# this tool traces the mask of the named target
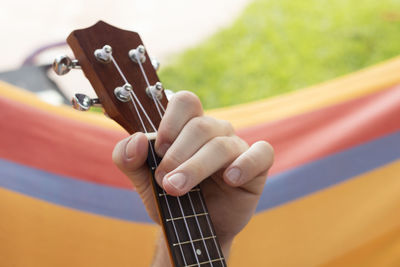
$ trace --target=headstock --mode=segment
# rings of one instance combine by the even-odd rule
[[[138,131],[147,132],[153,132],[157,129],[167,104],[167,100],[155,70],[157,63],[151,60],[144,46],[140,37],[137,33],[116,28],[102,21],[100,21],[91,27],[74,31],[68,36],[67,41],[77,60],[71,60],[67,57],[63,56],[56,58],[53,68],[60,75],[67,73],[71,68],[81,68],[97,94],[98,99],[92,99],[78,93],[73,100],[74,106],[81,110],[86,110],[92,105],[101,104],[108,116],[117,122],[131,134]]]

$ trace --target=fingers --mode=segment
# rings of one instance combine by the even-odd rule
[[[233,128],[230,123],[205,116],[195,117],[189,120],[165,154],[165,155],[158,168],[159,172],[162,171],[166,173],[174,169],[193,155],[205,144],[213,138],[220,136],[231,136],[234,132]]]
[[[232,186],[236,187],[240,186],[249,191],[255,193],[261,193],[264,186],[262,186],[265,182],[266,176],[268,169],[272,166],[274,155],[272,146],[268,143],[264,141],[260,141],[255,143],[245,152],[232,162],[228,168],[224,171],[223,178],[226,183]]]
[[[144,164],[146,160],[147,156],[148,145],[148,141],[146,137],[143,133],[135,133],[135,134],[119,142],[115,147],[112,156],[114,163],[130,178],[137,189],[139,191],[141,187],[144,183],[147,183],[146,179],[148,179],[148,168]]]
[[[155,144],[155,148],[157,153],[162,157],[174,141],[185,125],[188,121],[194,117],[201,116],[203,112],[202,108],[201,103],[197,96],[190,92],[182,91],[175,94],[168,105],[165,113],[159,127],[157,137]]]
[[[178,166],[177,168],[167,174],[163,177],[158,177],[158,179],[162,178],[162,185],[166,192],[172,195],[182,195],[188,192],[192,188],[203,180],[227,165],[247,149],[248,145],[237,136],[219,136],[214,138],[205,144],[191,157]],[[160,172],[159,176],[164,176]]]

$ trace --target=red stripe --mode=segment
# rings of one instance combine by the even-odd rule
[[[131,189],[131,182],[112,164],[111,155],[114,145],[127,135],[119,132],[105,129],[55,115],[5,99],[0,98],[0,125],[5,126],[0,133],[0,157],[16,162],[51,172],[93,182]],[[240,130],[238,134],[250,143],[260,140],[268,140],[274,147],[276,151],[276,159],[271,173],[277,173],[374,139],[400,129],[399,117],[400,113],[400,87],[395,87],[378,93],[337,105],[283,120]]]
[[[269,174],[275,174],[349,148],[353,147],[396,131],[400,129],[400,85],[377,93],[305,114],[274,122],[238,130],[238,135],[250,143],[253,143],[258,140],[268,140],[274,147],[276,156],[274,165]]]
[[[127,135],[117,131],[109,130],[62,117],[0,97],[0,124],[2,128],[0,135],[0,157],[19,163],[51,172],[83,180],[125,188],[132,188],[131,182],[113,165],[111,158],[113,147],[116,143]]]

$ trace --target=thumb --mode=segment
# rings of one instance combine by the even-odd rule
[[[148,181],[148,169],[145,165],[146,160],[147,156],[148,146],[148,141],[146,137],[143,133],[138,132],[127,138],[119,142],[115,147],[112,156],[114,162],[123,173],[129,177],[132,181],[138,192],[140,193],[142,187],[147,185]]]

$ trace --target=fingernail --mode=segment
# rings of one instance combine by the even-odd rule
[[[186,182],[187,181],[186,176],[181,173],[177,173],[168,178],[168,182],[177,189],[180,190],[184,189]]]
[[[227,178],[230,182],[234,184],[238,183],[239,179],[240,179],[241,173],[240,169],[239,169],[235,167],[233,168],[231,168],[226,174]]]
[[[167,151],[171,145],[169,144],[163,144],[159,147],[158,152],[158,153],[160,156],[164,156]]]
[[[136,135],[132,135],[128,141],[125,148],[125,156],[127,160],[129,160],[135,156],[136,152],[136,145],[135,140]]]

